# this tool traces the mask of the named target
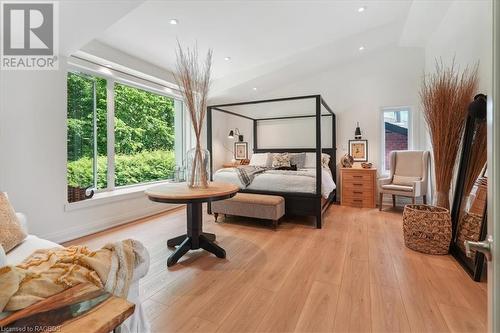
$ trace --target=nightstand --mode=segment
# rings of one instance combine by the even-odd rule
[[[376,189],[376,168],[365,169],[360,167],[353,167],[351,168],[341,168],[340,171],[341,195],[341,205],[365,208],[374,208],[376,205],[375,197]]]

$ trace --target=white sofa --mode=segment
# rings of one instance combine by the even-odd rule
[[[150,332],[150,328],[140,302],[139,293],[139,280],[146,275],[149,268],[149,260],[142,266],[137,267],[134,273],[133,280],[129,291],[128,300],[136,305],[134,314],[123,323],[121,327],[121,333],[146,333]],[[22,226],[28,235],[24,241],[6,254],[7,265],[17,265],[36,250],[48,248],[61,247],[61,245],[38,237],[34,235],[29,234],[27,219],[25,215],[21,213],[16,213],[17,216]]]

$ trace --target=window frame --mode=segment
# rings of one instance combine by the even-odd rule
[[[72,63],[68,63],[66,74],[66,80],[69,73],[94,77],[99,77],[106,80],[106,101],[107,127],[106,131],[107,135],[107,187],[102,189],[93,188],[96,193],[111,192],[115,190],[131,188],[141,186],[166,182],[173,180],[169,179],[119,186],[115,186],[115,123],[114,119],[115,113],[115,93],[114,88],[116,83],[134,88],[143,90],[175,100],[174,101],[174,125],[175,137],[182,140],[174,144],[174,148],[176,159],[176,164],[184,165],[186,146],[186,131],[184,125],[178,128],[177,124],[184,124],[185,117],[184,106],[181,95],[168,92],[164,90],[174,91],[169,87],[154,83],[147,80],[138,78],[106,67],[96,65],[91,68],[92,63],[88,66]],[[178,151],[183,155],[177,156]],[[68,129],[66,125],[66,138]],[[95,178],[94,185],[97,181]]]
[[[407,105],[401,106],[386,106],[380,108],[380,171],[381,175],[385,176],[389,175],[390,170],[386,170],[385,159],[385,123],[384,119],[385,112],[402,111],[408,111],[408,150],[412,150],[414,145],[413,134],[413,116],[412,107]]]

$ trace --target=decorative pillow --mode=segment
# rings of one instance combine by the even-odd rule
[[[393,178],[392,183],[396,185],[409,186],[413,186],[413,182],[422,180],[421,179],[421,177],[402,176],[394,175]]]
[[[304,168],[316,168],[316,153],[305,153],[306,155]],[[323,153],[322,154],[321,161],[323,169],[324,168],[328,168],[330,166],[328,166],[330,159],[330,155]]]
[[[23,230],[18,220],[14,210],[9,201],[6,195],[6,193],[0,192],[0,244],[7,253],[25,239],[27,235]]]
[[[2,246],[0,244],[0,268],[7,265],[7,260],[5,252]]]
[[[255,153],[253,154],[252,154],[249,165],[252,166],[268,167],[269,165],[270,153]]]
[[[274,169],[276,170],[280,170],[291,171],[297,171],[297,165],[292,164],[290,167],[286,167],[286,166],[282,167],[278,167]]]
[[[330,155],[323,153],[322,154],[321,163],[323,168],[329,168],[329,167],[330,157],[331,159]]]
[[[291,165],[290,161],[290,157],[288,153],[275,153],[274,155],[273,153],[272,167],[275,168],[286,167],[290,167]]]
[[[304,168],[306,157],[306,153],[291,153],[289,154],[290,158],[290,161],[291,165],[296,165],[298,169],[300,169]]]

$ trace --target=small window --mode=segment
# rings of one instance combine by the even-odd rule
[[[411,115],[409,107],[403,107],[401,108],[384,108],[382,111],[382,150],[383,154],[382,159],[382,170],[389,171],[390,167],[390,152],[397,150],[409,150],[411,145],[410,138],[410,122]]]

